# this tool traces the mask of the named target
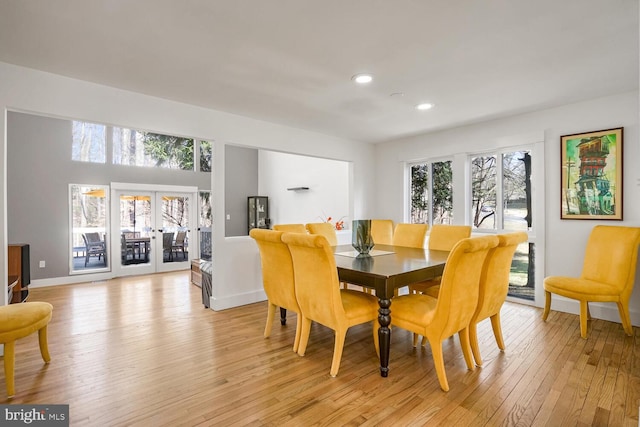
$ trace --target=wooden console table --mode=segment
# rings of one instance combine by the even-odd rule
[[[197,286],[202,288],[202,275],[200,267],[202,261],[199,259],[195,259],[191,261],[191,282]]]

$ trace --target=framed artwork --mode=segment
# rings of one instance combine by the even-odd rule
[[[622,220],[623,156],[623,127],[585,133],[561,136],[561,219],[586,219],[609,220]]]

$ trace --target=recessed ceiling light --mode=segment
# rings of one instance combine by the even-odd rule
[[[368,74],[357,74],[352,77],[352,80],[359,84],[365,84],[370,83],[373,79],[372,75]]]
[[[417,105],[416,104],[416,109],[420,110],[422,111],[431,109],[433,106],[433,104],[429,103],[422,103]]]

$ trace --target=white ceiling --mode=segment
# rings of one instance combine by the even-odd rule
[[[639,47],[638,0],[184,0],[0,0],[0,61],[227,112],[327,134],[373,143],[638,89]],[[374,83],[358,88],[350,78],[361,71],[374,74]],[[437,105],[431,111],[419,112],[413,107],[424,100]]]

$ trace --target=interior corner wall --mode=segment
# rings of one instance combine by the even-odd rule
[[[523,135],[542,134],[544,139],[544,200],[546,211],[544,218],[544,271],[536,271],[536,275],[543,277],[553,275],[578,276],[581,271],[587,237],[595,224],[640,226],[640,168],[636,167],[636,159],[640,159],[639,98],[638,90],[511,117],[393,141],[376,146],[376,169],[389,171],[376,182],[378,193],[376,209],[382,216],[398,220],[403,218],[404,206],[403,193],[405,162],[468,153],[476,153],[512,145],[509,141],[521,141]],[[624,126],[623,145],[623,191],[624,221],[560,220],[560,177],[561,173],[560,156],[560,137],[564,135],[615,128]],[[612,303],[591,303],[591,316],[620,323],[616,305]],[[640,326],[640,278],[637,274],[630,305],[632,324]],[[552,300],[552,309],[575,313],[580,313],[577,301],[554,296]],[[536,305],[541,306],[545,302],[537,300]]]

